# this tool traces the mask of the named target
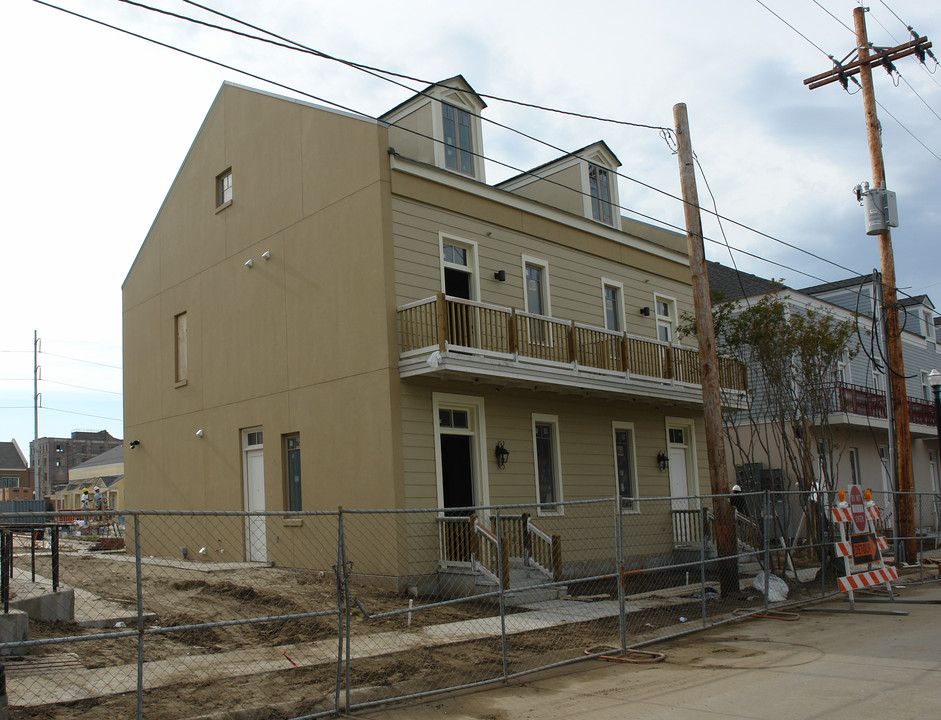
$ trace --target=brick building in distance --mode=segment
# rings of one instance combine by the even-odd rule
[[[69,480],[68,473],[69,469],[100,455],[110,449],[122,445],[124,440],[112,436],[106,430],[96,431],[74,431],[69,438],[43,437],[30,444],[31,456],[38,470],[38,485],[41,497],[48,497],[68,485]]]

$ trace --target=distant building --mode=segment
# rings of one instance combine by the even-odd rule
[[[123,443],[69,470],[69,484],[56,493],[56,505],[61,510],[76,509],[81,508],[81,494],[83,489],[88,489],[91,496],[95,486],[99,487],[104,497],[106,509],[115,510],[123,507],[124,450]]]
[[[122,439],[113,437],[106,430],[96,432],[84,431],[73,432],[70,438],[43,437],[30,444],[33,461],[38,469],[38,484],[41,497],[48,497],[69,484],[69,469],[88,461],[115,447],[123,445]]]
[[[27,460],[14,438],[9,442],[0,442],[0,500],[13,499],[29,499],[32,494],[32,488]]]

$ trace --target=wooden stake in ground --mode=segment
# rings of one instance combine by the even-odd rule
[[[719,564],[721,595],[726,597],[739,591],[737,556],[738,552],[734,518],[728,496],[729,491],[722,426],[718,365],[709,286],[705,261],[701,220],[686,105],[681,102],[673,107],[677,139],[679,168],[686,224],[694,306],[700,362],[705,426],[711,493],[716,496],[713,502],[714,508],[718,555],[724,559]]]

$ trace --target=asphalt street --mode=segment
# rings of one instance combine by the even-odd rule
[[[849,606],[843,598],[792,609],[801,616],[797,621],[749,619],[713,628],[679,640],[655,646],[667,659],[655,665],[593,660],[479,690],[434,697],[422,701],[356,712],[357,717],[373,720],[422,720],[447,717],[451,720],[552,720],[588,718],[595,720],[716,720],[723,718],[758,720],[858,720],[862,718],[923,719],[941,718],[941,584],[900,588],[898,604],[858,603],[854,614],[813,611],[807,608],[847,610]],[[903,611],[908,615],[871,614],[884,609]]]

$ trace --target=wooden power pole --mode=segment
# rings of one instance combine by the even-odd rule
[[[879,234],[881,267],[883,279],[883,304],[885,315],[887,359],[895,442],[895,473],[898,492],[899,532],[903,539],[904,560],[912,560],[917,557],[914,516],[912,451],[903,358],[902,354],[895,270],[890,231],[888,227]],[[893,60],[915,54],[922,58],[931,45],[925,37],[916,37],[913,41],[891,48],[879,50],[871,56],[865,19],[865,8],[854,8],[854,22],[857,39],[857,61],[844,65],[839,65],[826,73],[804,80],[811,90],[838,80],[845,86],[848,77],[858,74],[863,96],[874,188],[885,189],[885,170],[882,152],[881,129],[877,115],[871,67],[882,65],[889,70]]]
[[[709,285],[705,261],[702,228],[686,105],[679,102],[673,109],[677,137],[678,159],[686,225],[701,373],[706,440],[711,492],[715,496],[714,505],[718,556],[725,559],[719,563],[721,595],[726,597],[739,591],[737,534],[729,498],[725,448],[723,439],[717,355]]]

